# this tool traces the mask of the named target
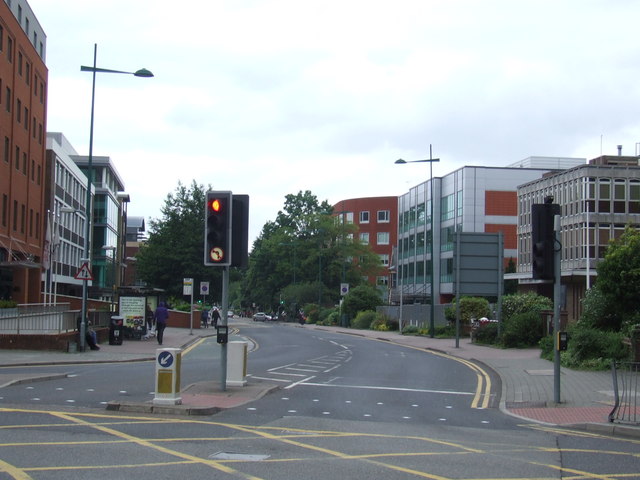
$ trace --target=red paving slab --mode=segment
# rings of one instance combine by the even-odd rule
[[[513,408],[508,411],[517,416],[551,424],[562,425],[589,423],[608,423],[608,416],[611,411],[611,407],[547,407],[543,408]]]

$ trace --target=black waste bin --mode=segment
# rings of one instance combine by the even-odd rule
[[[124,333],[124,318],[119,316],[111,317],[109,332],[109,345],[121,345],[123,341]]]

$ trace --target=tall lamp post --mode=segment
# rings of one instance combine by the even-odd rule
[[[111,251],[113,256],[111,273],[112,277],[112,293],[111,302],[112,304],[111,309],[112,313],[116,311],[116,302],[115,304],[117,286],[116,282],[117,248],[118,247],[105,245],[106,246],[102,246],[102,250],[107,251]],[[105,269],[106,267],[106,261],[105,263]]]
[[[97,44],[94,44],[94,53],[93,66],[81,66],[81,71],[86,72],[92,72],[92,93],[91,102],[90,131],[89,152],[87,166],[87,172],[86,213],[84,251],[82,260],[90,265],[91,257],[91,221],[92,217],[91,198],[91,189],[93,182],[93,145],[94,123],[95,95],[96,73],[109,73],[130,74],[135,76],[144,78],[153,77],[153,74],[148,70],[143,68],[135,72],[130,72],[100,68],[96,67],[97,55]],[[84,351],[86,342],[85,337],[88,308],[88,279],[83,279],[82,304],[80,328],[80,351]]]
[[[431,279],[430,286],[430,337],[434,339],[435,333],[435,323],[434,290],[434,265],[433,242],[434,235],[433,228],[434,223],[433,218],[433,211],[434,207],[433,200],[433,162],[439,162],[441,159],[432,157],[432,147],[430,143],[430,159],[425,159],[408,161],[401,159],[395,160],[395,164],[420,163],[428,162],[430,167],[430,180],[429,184],[430,190],[430,223],[431,235],[428,252],[430,256],[431,265],[430,272]]]

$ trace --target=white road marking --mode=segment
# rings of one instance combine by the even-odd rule
[[[452,395],[471,396],[475,395],[475,392],[469,392],[451,391],[441,390],[419,389],[396,387],[372,386],[348,385],[344,385],[320,383],[308,383],[305,379],[285,388],[291,388],[298,385],[327,387],[346,388],[360,389],[381,390],[394,391],[411,392],[424,393],[445,394]]]

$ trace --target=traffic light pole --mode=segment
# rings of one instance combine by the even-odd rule
[[[554,215],[554,243],[553,247],[554,261],[554,318],[553,316],[554,330],[554,403],[559,404],[561,400],[560,391],[560,350],[559,342],[560,322],[561,292],[561,252],[560,215]]]
[[[229,266],[224,266],[222,270],[222,313],[221,317],[222,325],[228,328],[228,296],[229,274]],[[226,391],[227,387],[226,385],[227,373],[227,343],[225,342],[221,344],[221,387],[222,391]]]

